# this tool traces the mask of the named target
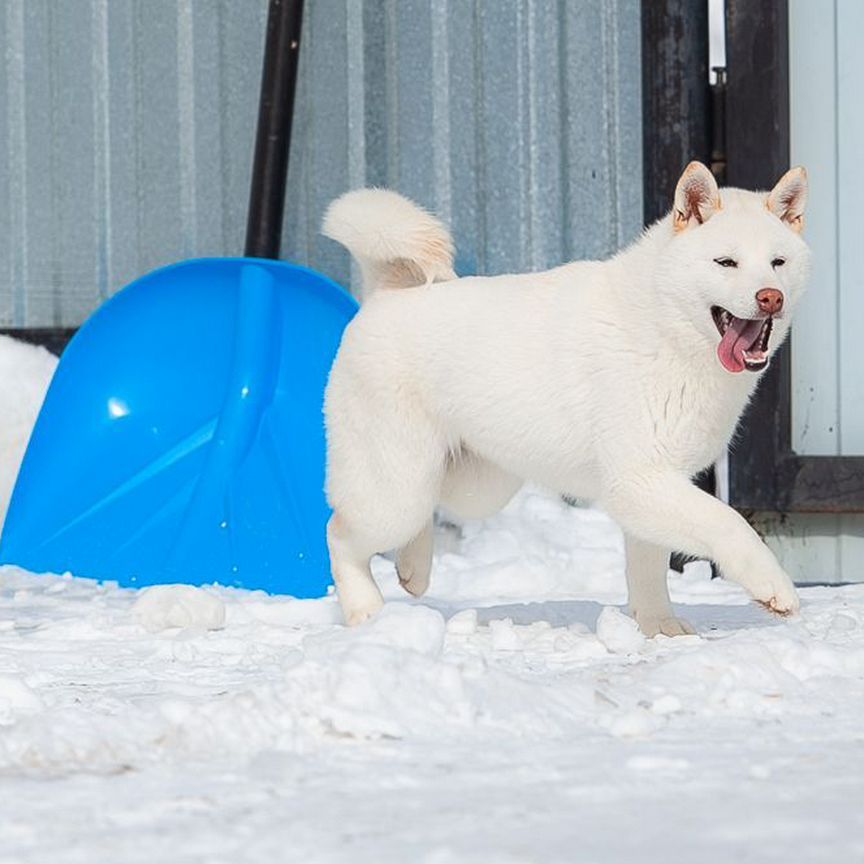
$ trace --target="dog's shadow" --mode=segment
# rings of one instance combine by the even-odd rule
[[[501,604],[483,607],[457,607],[427,601],[427,605],[433,606],[447,619],[466,608],[476,608],[478,625],[486,625],[494,621],[509,619],[516,625],[529,625],[542,622],[556,628],[582,625],[595,632],[598,618],[606,604],[585,600],[550,600],[533,602]],[[728,605],[718,604],[674,604],[675,614],[692,624],[699,634],[704,635],[713,631],[726,631],[774,626],[782,623],[783,619],[767,612],[755,604]]]

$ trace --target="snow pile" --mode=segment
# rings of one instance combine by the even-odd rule
[[[222,601],[204,589],[199,589],[186,585],[158,585],[141,590],[132,608],[133,614],[148,632],[154,632],[175,628],[214,630],[222,629],[225,622],[225,607]]]
[[[0,569],[0,724],[0,769],[65,771],[221,756],[248,758],[269,750],[302,752],[329,740],[464,740],[534,736],[565,741],[582,735],[649,736],[671,724],[698,727],[703,718],[790,722],[846,711],[852,695],[864,705],[864,591],[856,588],[807,590],[803,618],[782,622],[753,607],[697,604],[687,610],[702,636],[646,640],[619,608],[572,598],[583,591],[578,575],[539,603],[520,603],[527,589],[514,574],[509,598],[500,579],[498,605],[479,607],[459,595],[420,602],[398,596],[395,576],[380,562],[390,601],[378,617],[354,630],[339,625],[335,598],[301,602],[230,589],[166,586],[137,593],[73,578],[35,577],[13,568]],[[567,526],[581,514],[614,560],[621,543],[612,524],[548,498]],[[449,556],[455,570],[439,564],[445,585],[459,580],[471,598],[473,573],[460,544]],[[516,511],[536,509],[538,492],[528,490],[500,519],[506,525]],[[674,580],[678,599],[687,597],[689,577]],[[521,559],[504,548],[502,570]],[[608,581],[618,583],[623,562],[618,558]],[[592,585],[601,574],[586,565],[585,582]],[[730,588],[716,582],[716,600],[725,600]],[[476,569],[484,577],[492,564],[483,560]]]
[[[480,862],[667,861],[851,861],[864,859],[859,799],[864,790],[864,587],[806,588],[800,618],[774,619],[700,564],[672,576],[672,596],[699,635],[645,640],[624,612],[623,548],[620,533],[607,517],[529,487],[495,518],[462,528],[440,527],[430,595],[418,601],[401,592],[391,561],[376,559],[373,566],[388,601],[381,614],[356,630],[343,627],[335,598],[299,600],[231,589],[165,586],[138,592],[70,577],[42,576],[0,567],[0,858],[4,861],[360,861],[476,864]],[[10,472],[27,428],[7,380],[0,393],[20,432],[8,432],[0,462]],[[30,351],[22,353],[38,366],[21,401],[33,415],[46,377]],[[0,343],[0,369],[13,355]]]
[[[46,350],[0,335],[0,529],[3,524],[17,473],[33,426],[58,360]]]

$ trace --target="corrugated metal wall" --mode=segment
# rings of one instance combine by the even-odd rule
[[[325,203],[348,188],[374,184],[395,187],[442,214],[456,229],[460,273],[542,268],[573,257],[605,255],[636,235],[642,225],[639,0],[307,0],[283,254],[346,282],[351,271],[345,253],[317,233]],[[267,3],[258,0],[0,0],[0,323],[20,325],[77,324],[100,301],[127,282],[161,264],[196,255],[241,253]]]

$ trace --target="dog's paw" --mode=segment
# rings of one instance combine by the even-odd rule
[[[350,627],[357,626],[364,623],[378,613],[384,604],[382,603],[372,605],[368,604],[363,606],[359,606],[348,608],[343,607],[343,613],[346,625]]]
[[[794,589],[791,597],[779,597],[775,595],[767,599],[763,599],[758,597],[754,598],[758,604],[762,606],[768,611],[781,617],[788,617],[797,613],[800,608],[800,601]]]
[[[694,635],[696,631],[688,622],[673,615],[662,616],[654,615],[635,615],[637,622],[641,631],[648,639],[660,634],[670,637],[688,635]]]
[[[432,561],[432,541],[433,533],[431,523],[413,540],[399,551],[396,560],[396,570],[401,587],[408,593],[415,597],[420,597],[426,592],[429,586]]]
[[[761,574],[744,585],[750,592],[756,602],[765,607],[768,611],[781,616],[795,615],[800,610],[800,602],[798,594],[792,581],[786,573],[777,564],[772,567],[764,569]]]
[[[345,623],[350,627],[360,625],[371,618],[380,611],[384,604],[382,596],[374,584],[351,585],[351,589],[347,589],[343,586],[339,586],[337,592]]]
[[[398,571],[399,582],[402,588],[408,593],[415,597],[420,597],[425,593],[429,585],[429,576],[428,571],[424,574],[410,570],[405,574],[401,568]]]
[[[773,613],[784,616],[793,615],[799,611],[800,603],[794,584],[767,546],[760,543],[744,555],[739,554],[735,561],[728,562],[728,567],[720,565],[726,576],[749,592],[754,600]]]

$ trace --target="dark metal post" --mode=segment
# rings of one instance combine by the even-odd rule
[[[708,73],[709,53],[708,0],[642,0],[643,173],[644,223],[650,224],[666,214],[671,208],[676,184],[685,166],[694,159],[709,163],[711,155],[711,97]],[[714,469],[708,469],[697,478],[697,485],[711,493],[715,491]],[[685,560],[678,554],[672,556],[671,566],[680,571]]]
[[[647,225],[664,215],[671,207],[675,186],[685,165],[695,158],[708,164],[710,157],[710,97],[708,71],[708,0],[642,0],[642,49],[644,220]]]
[[[245,249],[246,257],[278,258],[280,248],[295,88],[299,53],[303,0],[270,0],[268,18],[250,196]]]
[[[709,166],[719,185],[726,185],[726,124],[725,115],[726,95],[726,67],[712,67],[717,79],[711,86],[712,118],[711,141],[711,162]]]
[[[727,173],[731,184],[749,189],[770,189],[789,166],[788,10],[786,0],[736,0],[727,4],[727,65],[729,76],[727,87]],[[758,398],[751,402],[742,425],[741,433],[747,442],[730,461],[730,491],[733,504],[747,499],[740,487],[749,485],[758,489],[763,499],[779,507],[784,482],[776,469],[777,455],[791,449],[790,364],[788,345],[778,350],[760,384]]]

